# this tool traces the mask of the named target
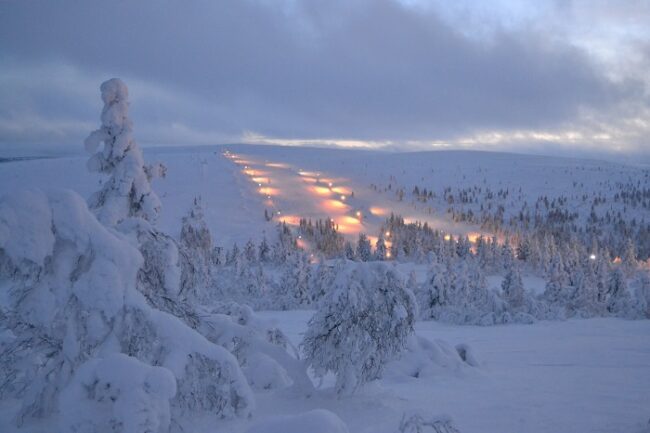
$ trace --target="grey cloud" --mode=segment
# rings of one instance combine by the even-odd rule
[[[640,91],[638,83],[612,83],[582,50],[532,31],[501,31],[485,42],[470,39],[432,11],[410,8],[391,0],[307,0],[282,3],[250,0],[232,1],[119,1],[33,0],[0,2],[0,71],[15,65],[41,65],[45,74],[50,65],[69,65],[85,77],[98,77],[91,90],[98,102],[97,89],[100,80],[115,75],[141,84],[132,85],[134,114],[145,130],[168,130],[173,123],[195,132],[186,137],[235,137],[248,129],[269,136],[308,138],[342,138],[392,140],[442,139],[481,130],[555,127],[575,119],[583,107],[603,110],[621,103]],[[30,97],[16,104],[23,107],[14,111],[87,122],[96,118],[87,92],[73,89],[65,95],[57,94],[75,83],[60,82],[50,90],[32,82],[48,78],[37,74],[21,77],[28,82]],[[6,102],[0,102],[0,115],[11,111]],[[89,86],[89,80],[80,80],[79,85]],[[136,90],[149,89],[138,97]]]

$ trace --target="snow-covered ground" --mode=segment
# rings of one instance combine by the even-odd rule
[[[316,408],[325,408],[339,415],[353,433],[396,433],[401,414],[414,410],[430,415],[449,414],[463,433],[492,433],[515,432],[544,433],[583,433],[647,432],[650,413],[650,321],[634,321],[598,318],[594,319],[487,327],[445,325],[435,322],[418,322],[416,329],[418,334],[432,340],[442,339],[452,344],[465,343],[472,348],[481,366],[453,371],[443,371],[432,377],[415,378],[393,375],[389,371],[382,380],[371,384],[354,396],[336,398],[325,380],[322,390],[309,399],[284,396],[280,398],[272,392],[259,396],[257,410],[252,422],[259,422],[280,414],[296,414]],[[300,341],[312,311],[292,311],[288,312],[260,312],[261,316],[273,319],[296,344]],[[251,422],[234,421],[220,426],[197,426],[197,432],[245,432]]]
[[[415,378],[399,374],[397,369],[388,369],[382,380],[368,384],[353,396],[337,398],[329,387],[331,380],[327,376],[320,390],[308,400],[279,391],[260,392],[256,396],[257,408],[252,419],[215,422],[214,418],[198,419],[195,432],[245,432],[254,424],[278,415],[296,414],[318,408],[328,409],[342,418],[352,432],[395,432],[403,412],[418,410],[427,415],[449,414],[462,433],[517,432],[543,433],[647,432],[650,415],[650,321],[603,318],[484,327],[446,325],[435,322],[419,322],[415,330],[427,339],[469,344],[481,366],[442,370],[434,376]],[[216,146],[197,149],[155,149],[144,152],[148,162],[161,161],[168,167],[167,178],[153,182],[164,206],[157,226],[176,237],[180,231],[182,216],[186,214],[195,196],[202,196],[206,221],[218,245],[227,246],[272,233],[278,219],[294,225],[298,218],[334,218],[344,234],[354,238],[361,231],[374,235],[385,217],[392,212],[430,223],[433,227],[454,233],[477,233],[477,228],[452,222],[444,211],[407,200],[399,201],[387,185],[411,187],[416,184],[470,186],[487,182],[494,188],[522,188],[522,195],[563,194],[572,189],[574,196],[603,184],[642,179],[648,169],[594,161],[471,152],[441,152],[401,154],[262,146]],[[87,197],[98,188],[99,177],[87,171],[84,157],[69,157],[0,163],[0,195],[20,187],[68,187]],[[263,317],[274,319],[295,344],[299,343],[312,311],[262,312]],[[539,294],[544,288],[544,280],[528,276],[523,280],[527,288]],[[0,413],[0,432],[12,431],[7,406]],[[408,265],[422,281],[427,269],[422,265]],[[499,286],[501,279],[497,276],[488,278],[489,287]],[[275,213],[271,222],[264,219],[264,210]]]

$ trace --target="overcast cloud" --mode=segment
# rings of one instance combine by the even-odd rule
[[[648,153],[650,125],[647,72],[650,61],[650,8],[647,1],[501,1],[477,8],[474,2],[363,0],[294,0],[184,1],[0,0],[0,145],[76,145],[98,121],[100,106],[98,84],[114,75],[123,78],[130,87],[137,139],[147,144],[202,144],[247,141],[323,144],[345,140],[406,149],[445,145],[482,148],[513,149],[552,145],[553,152],[582,148],[593,152]]]

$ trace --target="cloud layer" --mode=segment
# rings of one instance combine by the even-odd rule
[[[516,131],[582,131],[587,140],[630,118],[644,121],[649,106],[644,83],[633,73],[620,74],[616,79],[592,51],[599,38],[590,38],[591,47],[578,44],[560,31],[546,32],[543,26],[490,26],[490,32],[471,31],[477,17],[465,20],[439,7],[391,0],[288,0],[192,1],[152,0],[100,2],[91,0],[32,0],[0,2],[0,142],[66,142],[78,140],[89,124],[95,123],[99,112],[98,84],[104,79],[119,75],[130,85],[137,135],[144,141],[154,143],[206,143],[238,140],[241,136],[272,137],[302,140],[355,140],[392,143],[456,141],[469,137]],[[561,28],[570,33],[572,23],[584,26],[567,11]],[[641,65],[650,52],[641,37],[638,50]],[[641,145],[634,136],[630,142],[637,147]],[[546,11],[545,19],[558,18]],[[551,8],[560,15],[564,9]]]

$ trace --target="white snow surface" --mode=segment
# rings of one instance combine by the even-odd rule
[[[650,321],[600,318],[486,327],[448,325],[435,322],[417,322],[416,334],[430,341],[443,340],[449,349],[465,343],[476,365],[427,370],[427,374],[411,377],[409,366],[422,361],[416,357],[398,362],[386,371],[382,379],[368,384],[354,395],[336,398],[333,390],[334,376],[326,376],[321,386],[310,398],[285,392],[283,383],[264,383],[266,365],[257,364],[256,408],[251,419],[217,420],[209,414],[195,419],[194,433],[313,432],[312,423],[331,426],[321,431],[371,433],[396,433],[402,414],[414,410],[432,417],[448,413],[461,433],[619,433],[647,433],[650,414]],[[434,227],[457,233],[477,232],[477,228],[453,224],[443,212],[428,213],[416,203],[395,201],[394,196],[370,189],[369,184],[386,186],[389,182],[411,187],[415,184],[473,186],[487,178],[493,188],[521,188],[526,196],[564,194],[569,184],[579,181],[585,191],[603,182],[622,182],[639,177],[647,167],[626,166],[607,162],[475,152],[440,152],[401,154],[262,146],[217,146],[198,149],[145,149],[146,162],[160,161],[168,167],[167,177],[152,182],[163,206],[157,223],[161,230],[178,237],[182,219],[195,197],[201,195],[207,223],[217,245],[228,246],[274,232],[275,221],[266,222],[262,215],[267,208],[285,217],[338,218],[353,238],[360,229],[372,235],[391,210],[409,218],[429,221]],[[69,157],[0,163],[0,196],[19,188],[70,188],[87,198],[100,187],[100,174],[87,172],[86,157]],[[0,214],[0,238],[9,239],[5,246],[12,255],[41,263],[53,247],[48,226],[23,233],[4,233],[12,224],[2,222],[41,217],[51,209],[30,209],[40,201],[24,196],[24,211]],[[271,320],[297,345],[301,340],[312,311],[260,312],[261,317]],[[18,402],[4,402],[0,407],[0,432],[13,432],[16,427],[9,418]],[[321,187],[330,180],[337,191],[316,191],[306,178],[314,178],[318,171]],[[543,288],[542,280],[524,276],[525,288],[539,293]],[[149,407],[157,408],[161,425],[166,422],[164,401],[153,401]],[[348,220],[358,209],[365,215],[360,227]],[[227,148],[242,160],[239,165],[222,155]],[[143,368],[133,384],[144,385],[148,372]],[[31,432],[50,432],[49,423],[33,426]],[[175,319],[154,315],[163,329]],[[346,195],[343,208],[331,202],[338,195]],[[412,265],[419,278],[427,272],[424,266]],[[500,277],[490,277],[489,286],[500,286]],[[180,369],[171,359],[168,369]],[[158,386],[167,382],[161,377]]]

